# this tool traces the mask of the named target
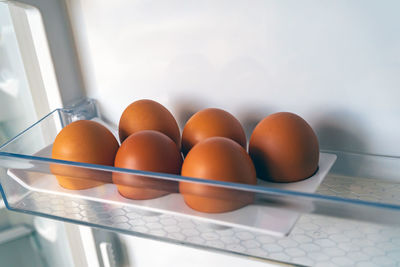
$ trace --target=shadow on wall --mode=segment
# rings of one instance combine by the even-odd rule
[[[340,150],[354,152],[362,152],[366,151],[365,136],[365,128],[357,115],[348,111],[340,110],[323,113],[317,117],[313,125],[313,127],[319,139],[321,149],[336,150]]]
[[[364,158],[353,153],[364,153],[368,152],[366,129],[365,125],[359,116],[354,112],[340,108],[337,110],[332,109],[325,112],[318,110],[310,111],[304,119],[310,123],[319,139],[320,150],[324,150],[333,151],[337,154],[338,158],[332,170],[336,174],[350,174],[354,175],[364,173],[360,169],[365,163]],[[249,141],[253,130],[262,119],[271,114],[277,112],[276,107],[257,106],[245,105],[245,108],[239,109],[235,113],[229,110],[241,123],[246,133],[247,141]],[[174,111],[177,121],[182,130],[189,118],[198,111],[209,106],[205,104],[207,102],[195,99],[188,98],[181,98],[175,102]]]
[[[342,110],[332,110],[315,116],[305,117],[304,118],[313,128],[318,138],[321,150],[337,150],[349,152],[366,152],[367,150],[365,130],[363,123],[357,115],[348,111]],[[250,109],[243,110],[243,112],[239,113],[237,118],[240,120],[245,130],[248,140],[250,137],[252,132],[256,126],[262,119],[271,114],[282,111],[272,107],[259,106],[261,107],[253,107]],[[251,105],[247,105],[248,108]]]
[[[189,118],[195,113],[203,109],[212,107],[224,109],[234,115],[243,124],[247,138],[249,139],[251,132],[260,119],[268,115],[264,107],[248,108],[254,106],[252,102],[238,109],[230,110],[232,103],[241,103],[243,100],[241,95],[234,92],[246,92],[250,87],[253,90],[262,92],[267,89],[272,87],[268,87],[271,83],[266,67],[258,60],[254,58],[246,56],[240,56],[236,57],[219,67],[203,54],[182,54],[172,60],[168,67],[168,71],[164,82],[168,91],[179,92],[179,96],[172,99],[172,112],[176,117],[177,122],[182,130]],[[181,92],[193,92],[193,94],[187,94],[183,97]],[[210,96],[205,98],[202,96]]]
[[[238,112],[234,112],[223,107],[211,105],[207,105],[205,101],[196,100],[188,98],[179,98],[173,103],[174,108],[173,112],[180,128],[183,129],[187,121],[197,112],[203,109],[213,107],[224,109],[233,115],[239,120],[242,125],[246,135],[247,141],[249,141],[252,132],[256,126],[263,118],[272,113],[272,109],[267,109],[264,107],[253,107],[249,110],[249,105],[245,105],[243,109],[238,109]]]
[[[366,128],[359,116],[355,113],[343,109],[339,110],[332,110],[321,114],[315,117],[314,122],[312,126],[318,137],[321,150],[328,150],[348,152],[350,153],[338,153],[338,158],[332,170],[334,173],[341,174],[355,174],[360,173],[359,167],[363,165],[363,158],[355,156],[352,152],[357,153],[365,153],[368,149],[366,139]]]
[[[246,105],[244,106],[245,107],[247,107],[240,110],[242,111],[237,114],[237,118],[241,123],[244,129],[246,135],[247,141],[249,143],[250,139],[252,133],[254,129],[260,121],[270,114],[274,113],[273,108],[271,107],[266,108],[265,106],[253,106],[250,108],[248,108],[252,105]]]
[[[204,101],[197,99],[196,100],[192,98],[188,97],[181,97],[173,100],[175,101],[171,104],[173,104],[174,110],[171,110],[181,130],[182,131],[187,121],[196,113],[201,110],[209,107],[210,106],[206,105]]]

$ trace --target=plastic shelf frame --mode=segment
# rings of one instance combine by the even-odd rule
[[[268,254],[254,253],[223,245],[228,237],[239,239],[247,233],[255,238],[266,236],[276,236],[273,238],[284,238],[289,235],[302,214],[311,214],[341,218],[393,226],[398,226],[400,222],[400,158],[352,153],[337,151],[323,151],[321,155],[337,155],[337,160],[333,168],[327,168],[328,173],[325,180],[321,179],[315,188],[316,192],[264,185],[247,185],[205,180],[182,176],[123,169],[112,167],[51,159],[51,145],[59,131],[68,124],[76,120],[85,119],[95,120],[102,123],[95,100],[86,99],[74,107],[55,110],[0,147],[0,190],[7,208],[11,210],[94,227],[165,241],[204,247],[210,249],[227,251],[268,258]],[[206,214],[194,211],[186,206],[175,186],[170,186],[160,189],[171,193],[158,199],[150,200],[130,200],[119,195],[116,186],[110,182],[95,188],[83,190],[68,190],[60,187],[50,169],[51,164],[93,173],[93,180],[97,177],[110,177],[116,173],[146,177],[155,181],[169,181],[169,185],[181,182],[191,182],[235,192],[235,201],[244,200],[250,196],[254,199],[253,203],[239,210],[220,214]],[[211,196],[226,201],[222,196]]]

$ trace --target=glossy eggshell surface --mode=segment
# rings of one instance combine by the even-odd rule
[[[237,183],[250,184],[254,185],[257,183],[255,168],[248,154],[239,144],[227,138],[221,137],[211,137],[195,145],[189,152],[184,161],[181,172],[182,176]],[[179,188],[184,197],[186,204],[190,207],[198,211],[212,213],[228,212],[242,207],[253,202],[254,194],[231,189],[205,185],[193,182],[180,182]]]
[[[180,149],[180,131],[177,123],[175,119],[168,109],[167,109],[156,101],[144,99],[133,102],[122,113],[119,123],[119,137],[121,143],[131,134],[144,130],[154,130],[163,133],[172,139]]]
[[[246,148],[246,136],[242,126],[238,120],[231,114],[223,110],[215,108],[209,108],[200,111],[193,115],[187,122],[183,130],[182,137],[182,152],[186,155],[193,146],[199,142],[211,137],[217,137],[215,136],[225,137],[234,140],[244,148]]]
[[[150,130],[145,130],[130,135],[122,144],[117,153],[115,160],[115,167],[154,172],[174,174],[179,174],[181,169],[183,159],[181,154],[176,145],[169,137],[159,132]],[[170,181],[133,174],[113,172],[113,182],[117,185],[119,193],[126,198],[141,200],[142,199],[150,199],[159,197],[169,193],[178,191],[178,183],[174,181]]]
[[[257,176],[262,179],[277,182],[296,182],[307,178],[313,175],[318,169],[319,155],[319,146],[317,137],[309,124],[303,119],[295,114],[287,112],[279,112],[271,115],[263,119],[255,128],[250,139],[249,146],[249,153],[255,165],[257,172]]]
[[[86,163],[112,166],[119,146],[117,141],[113,134],[105,127],[99,123],[87,120],[80,120],[71,123],[62,129],[58,134],[54,142],[52,150],[52,158],[56,159],[79,162]],[[106,183],[111,183],[111,176],[109,173],[95,170],[86,169],[58,164],[51,164],[50,167],[51,172],[56,175],[57,180],[62,187],[69,189],[73,189],[77,190],[91,188]]]

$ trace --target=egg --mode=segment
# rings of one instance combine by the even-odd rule
[[[208,108],[195,113],[187,122],[183,130],[182,137],[182,151],[185,156],[193,146],[199,142],[208,138],[217,136],[224,137],[231,139],[239,144],[244,148],[246,148],[246,136],[242,126],[236,118],[228,112],[221,109],[213,108]]]
[[[154,130],[163,133],[172,139],[180,149],[180,130],[175,119],[168,109],[159,103],[152,100],[143,99],[131,103],[123,112],[120,118],[119,125],[119,136],[121,144],[129,135],[142,130]]]
[[[310,125],[298,115],[287,112],[280,112],[268,116],[258,123],[251,136],[249,144],[249,153],[255,165],[257,172],[257,176],[262,179],[277,182],[296,182],[307,178],[313,175],[318,169],[319,155],[319,145],[317,137]]]
[[[224,137],[211,137],[195,145],[186,156],[182,168],[181,175],[184,176],[212,180],[255,185],[257,181],[255,168],[249,156],[243,147],[232,140]],[[231,211],[240,208],[253,202],[254,196],[252,193],[243,191],[213,186],[192,182],[180,182],[179,189],[184,198],[184,200],[188,206],[198,211],[210,213],[218,213]]]
[[[181,169],[183,159],[181,154],[173,140],[164,134],[157,131],[149,130],[144,130],[130,135],[121,145],[115,158],[115,167],[154,172],[173,174],[179,174]],[[113,183],[117,185],[118,190],[121,195],[127,198],[139,200],[156,198],[167,194],[171,192],[178,192],[178,182],[165,180],[134,174],[115,172],[113,174]]]
[[[80,120],[71,123],[62,129],[57,135],[52,148],[52,158],[55,159],[94,164],[113,166],[114,161],[119,145],[115,137],[106,127],[95,121],[84,120]],[[51,172],[56,175],[57,180],[62,187],[75,190],[85,189],[97,186],[107,182],[111,183],[111,176],[108,172],[80,168],[58,164],[51,164],[50,167]]]

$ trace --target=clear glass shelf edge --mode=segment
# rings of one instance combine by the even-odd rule
[[[266,235],[281,237],[289,235],[302,214],[312,214],[391,225],[400,225],[400,158],[387,156],[366,155],[339,151],[322,151],[322,155],[337,155],[337,160],[332,169],[330,165],[321,180],[315,182],[313,190],[307,191],[310,185],[286,187],[262,184],[256,186],[201,180],[194,178],[80,163],[55,160],[49,157],[48,150],[57,134],[66,124],[79,119],[91,119],[102,123],[94,102],[88,101],[89,105],[72,108],[55,110],[0,147],[0,171],[1,193],[8,209],[40,216],[157,239],[194,245],[199,245],[197,241],[190,238],[191,232],[203,235],[218,235],[215,244],[206,247],[218,248],[217,244],[226,232],[247,232],[256,235]],[[147,177],[158,180],[194,182],[218,188],[233,190],[240,196],[250,193],[254,194],[255,202],[239,210],[223,214],[209,215],[194,211],[187,207],[178,192],[174,192],[157,200],[142,201],[126,199],[119,195],[115,185],[109,183],[93,189],[73,192],[59,187],[54,176],[50,171],[50,164],[57,164],[82,169],[95,171],[103,174],[122,173]],[[174,223],[183,227],[174,228]]]

